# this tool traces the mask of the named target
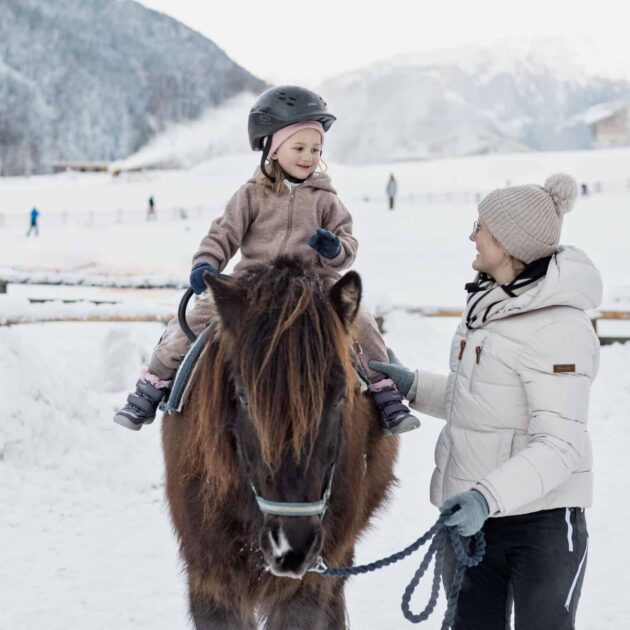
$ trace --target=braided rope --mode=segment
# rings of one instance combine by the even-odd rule
[[[485,540],[482,532],[478,532],[471,538],[459,536],[455,528],[446,526],[443,521],[444,516],[440,516],[437,522],[424,534],[403,550],[385,558],[368,564],[353,567],[335,568],[326,566],[323,561],[316,571],[325,576],[336,577],[347,577],[372,572],[400,561],[409,556],[430,540],[432,540],[418,568],[403,594],[401,604],[402,613],[406,619],[412,623],[419,623],[428,619],[437,604],[444,565],[444,557],[447,543],[450,543],[457,561],[454,577],[447,595],[447,607],[441,629],[448,630],[452,626],[455,616],[457,600],[460,592],[466,568],[478,565],[483,558],[485,551]],[[435,561],[430,599],[422,612],[415,614],[410,610],[410,602],[414,592],[434,557]],[[473,553],[467,552],[473,540]]]

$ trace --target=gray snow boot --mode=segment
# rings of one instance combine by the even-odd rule
[[[113,419],[116,423],[133,430],[139,430],[143,424],[151,424],[155,418],[159,403],[164,398],[167,388],[158,388],[142,378],[137,381],[135,392],[128,395],[127,402],[116,414]]]
[[[373,384],[368,387],[377,408],[380,417],[383,433],[388,436],[394,435],[417,429],[421,426],[419,419],[415,417],[404,403],[404,397],[394,382],[390,379],[383,379],[383,380]]]

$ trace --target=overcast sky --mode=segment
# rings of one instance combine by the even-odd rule
[[[205,2],[198,0],[141,0],[142,4],[171,16],[205,35],[225,51],[231,58],[257,76],[272,83],[300,83],[314,88],[324,78],[403,53],[437,49],[471,43],[489,42],[501,38],[545,36],[560,36],[570,40],[587,37],[605,57],[627,64],[630,57],[630,4],[621,0],[600,0],[588,3],[560,0],[436,0],[430,3],[419,0],[386,0],[374,5],[367,1],[321,0],[310,3],[286,0],[271,0],[267,2],[236,0]]]

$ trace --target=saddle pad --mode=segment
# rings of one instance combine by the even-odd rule
[[[173,384],[168,398],[162,406],[164,413],[168,414],[176,412],[181,412],[186,398],[187,391],[196,367],[199,358],[202,352],[205,347],[208,336],[213,326],[209,324],[199,335],[186,354],[175,375],[173,380]]]

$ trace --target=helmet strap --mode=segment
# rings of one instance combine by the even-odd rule
[[[269,174],[266,169],[266,163],[271,146],[272,140],[272,135],[267,136],[263,150],[260,165],[261,171],[270,181],[275,183],[276,178]]]
[[[306,180],[310,178],[310,176],[306,178],[297,178],[293,176],[288,173],[280,166],[280,168],[283,174],[284,178],[285,179],[292,183],[297,184],[301,184],[305,182]]]

